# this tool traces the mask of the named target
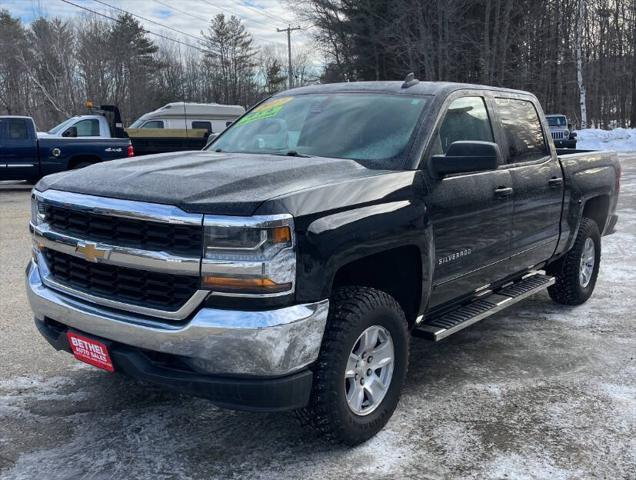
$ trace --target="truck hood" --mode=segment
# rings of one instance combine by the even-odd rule
[[[37,184],[36,189],[43,191],[50,189],[114,198],[173,205],[189,212],[232,215],[252,215],[261,204],[269,199],[306,189],[311,189],[330,183],[338,183],[380,175],[383,171],[369,169],[352,160],[314,157],[309,158],[254,154],[220,153],[201,151],[194,151],[145,156],[100,163],[79,170],[63,172],[45,177]]]

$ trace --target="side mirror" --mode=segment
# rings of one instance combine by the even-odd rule
[[[572,123],[568,123],[567,126],[569,131],[570,129],[570,132],[573,128],[573,127]]]
[[[445,154],[431,156],[431,166],[434,173],[440,177],[450,174],[476,172],[497,169],[498,165],[503,163],[501,153],[497,144],[489,142],[477,141],[457,141],[452,143]]]
[[[73,126],[71,126],[61,135],[64,137],[73,137],[73,138],[78,136],[77,127]]]

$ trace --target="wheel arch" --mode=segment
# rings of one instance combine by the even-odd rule
[[[340,266],[334,273],[330,287],[331,291],[344,286],[358,286],[374,288],[382,291],[392,296],[398,303],[404,312],[408,322],[409,326],[413,326],[419,313],[423,294],[422,253],[418,245],[404,245],[375,253],[353,260]]]
[[[85,163],[94,164],[102,161],[98,156],[94,155],[86,154],[79,154],[81,155],[76,155],[69,158],[68,163],[68,168],[69,170],[77,168],[77,166]]]
[[[582,216],[593,220],[597,224],[600,234],[602,235],[606,226],[610,208],[610,199],[609,195],[599,195],[586,200],[582,212]]]

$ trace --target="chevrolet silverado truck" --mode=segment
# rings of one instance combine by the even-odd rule
[[[51,173],[80,168],[99,162],[133,156],[134,152],[129,139],[56,138],[52,137],[38,138],[33,118],[18,116],[0,116],[0,180],[27,180],[32,183],[37,182],[41,177]]]
[[[550,130],[554,143],[557,148],[568,148],[575,149],[577,144],[577,133],[574,131],[573,126],[568,120],[566,116],[561,114],[551,114],[546,116]]]
[[[356,444],[370,438],[386,424],[397,406],[407,369],[411,334],[439,341],[546,288],[554,301],[567,305],[580,305],[592,295],[599,271],[602,236],[614,231],[620,175],[618,158],[611,152],[576,152],[563,156],[556,150],[538,100],[530,93],[475,85],[410,81],[351,83],[304,87],[275,95],[250,110],[222,134],[205,151],[167,154],[116,161],[44,177],[32,191],[33,258],[27,270],[28,296],[39,332],[55,347],[98,367],[202,396],[223,407],[264,411],[296,410],[302,420],[333,441]]]

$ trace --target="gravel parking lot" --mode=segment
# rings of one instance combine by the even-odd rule
[[[35,331],[22,282],[31,247],[27,227],[29,212],[29,186],[0,183],[0,277],[4,288],[0,300],[0,479],[171,479],[230,478],[285,479],[378,478],[636,479],[636,288],[636,154],[622,154],[623,172],[618,232],[603,239],[603,258],[596,292],[590,301],[576,309],[555,305],[543,292],[436,345],[414,337],[410,370],[400,406],[386,428],[375,439],[353,449],[327,445],[297,424],[291,414],[258,414],[220,410],[204,400],[182,396],[83,365],[67,354],[55,352]]]

